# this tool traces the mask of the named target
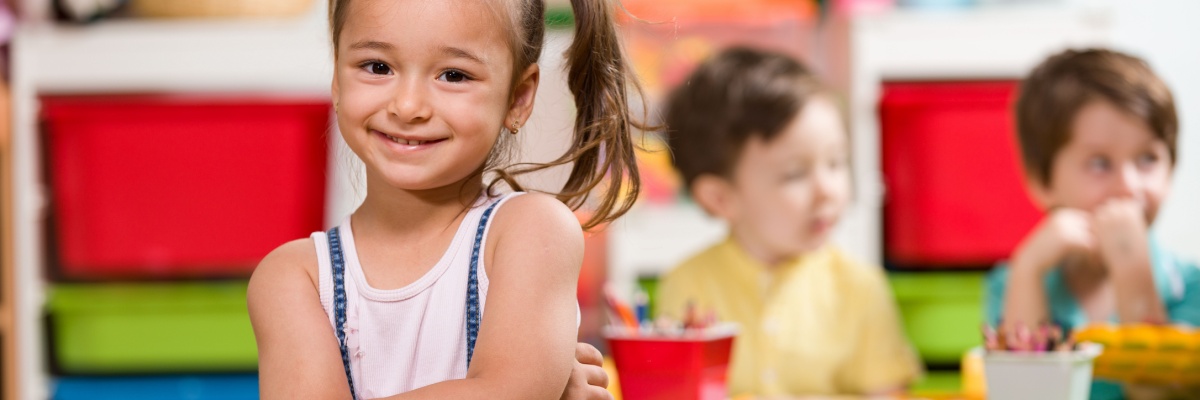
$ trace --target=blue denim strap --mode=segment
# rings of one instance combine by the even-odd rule
[[[345,263],[338,228],[334,227],[327,232],[332,269],[334,292],[334,306],[335,331],[339,344],[339,348],[352,399],[357,400],[351,373],[350,358],[347,347],[345,328],[347,307],[347,300],[344,275]]]
[[[466,308],[467,336],[467,366],[469,367],[477,339],[481,317],[479,303],[478,276],[478,266],[479,254],[487,225],[491,215],[495,208],[501,201],[496,201],[485,210],[478,224],[470,259]]]

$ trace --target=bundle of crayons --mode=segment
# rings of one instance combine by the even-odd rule
[[[648,335],[677,336],[704,332],[717,325],[717,319],[715,311],[710,310],[702,315],[691,301],[687,305],[681,322],[665,317],[653,318],[649,315],[648,306],[648,295],[644,292],[640,291],[635,294],[635,305],[632,307],[615,295],[610,287],[605,287],[604,292],[606,302],[608,306],[610,326],[616,328],[638,333],[644,336]]]
[[[1056,324],[1043,323],[1034,328],[1024,325],[1020,325],[1016,328],[997,328],[984,324],[982,328],[985,349],[989,351],[1042,352],[1059,351],[1073,351],[1078,347],[1072,338],[1065,335],[1062,327]]]

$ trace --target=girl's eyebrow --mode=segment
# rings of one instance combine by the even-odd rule
[[[441,46],[440,51],[443,55],[454,58],[462,58],[480,65],[486,65],[486,63],[479,57],[469,51],[460,48],[448,46]]]
[[[379,50],[382,51],[393,50],[394,46],[390,44],[385,42],[373,41],[362,41],[351,44],[349,48],[350,50],[365,49]]]
[[[477,64],[486,65],[482,58],[467,50],[456,47],[448,46],[442,46],[439,50],[444,55],[453,58],[462,58]],[[396,49],[392,44],[378,41],[365,40],[353,43],[349,47],[350,50],[368,49],[382,51],[390,51]]]

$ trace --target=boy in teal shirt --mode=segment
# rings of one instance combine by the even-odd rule
[[[1177,324],[1200,325],[1200,270],[1195,263],[1185,262],[1160,247],[1148,231],[1170,187],[1176,159],[1178,124],[1172,93],[1141,59],[1109,50],[1066,51],[1046,59],[1023,81],[1016,107],[1017,129],[1027,186],[1032,197],[1047,215],[1018,246],[1008,261],[992,271],[986,285],[985,315],[989,323],[1014,336],[1026,336],[1032,328],[1044,323],[1057,323],[1069,329],[1095,322]],[[1092,387],[1091,399],[1124,399],[1121,385],[1097,380]]]

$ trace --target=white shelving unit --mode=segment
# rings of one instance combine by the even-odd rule
[[[38,96],[53,94],[130,93],[247,93],[270,96],[328,97],[332,66],[323,1],[303,18],[284,20],[210,20],[180,21],[114,20],[86,26],[67,26],[44,23],[20,26],[12,42],[12,100],[13,110],[12,165],[14,173],[14,214],[13,227],[15,266],[14,329],[17,341],[18,399],[47,399],[49,392],[42,318],[45,293],[44,225],[48,193],[43,175],[38,120]]]
[[[14,83],[20,81],[40,94],[67,93],[99,93],[157,91],[185,92],[238,91],[269,92],[328,95],[331,69],[331,51],[323,22],[306,20],[174,21],[122,21],[102,22],[94,26],[65,26],[45,24],[24,27],[16,34],[14,59],[18,68]]]

